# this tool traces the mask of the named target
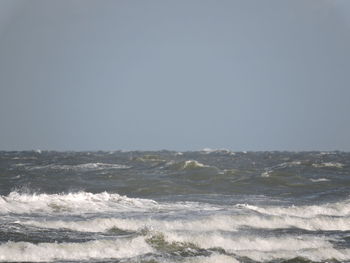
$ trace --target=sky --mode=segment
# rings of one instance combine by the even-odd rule
[[[56,1],[36,0],[0,0],[0,150],[74,150],[78,151],[99,150],[199,150],[205,148],[245,151],[286,150],[290,151],[329,150],[350,151],[350,1],[344,0],[248,0],[113,0],[69,0]]]

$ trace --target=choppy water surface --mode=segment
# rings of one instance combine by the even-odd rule
[[[0,262],[165,262],[205,262],[350,262],[350,153],[334,152],[249,152],[206,151],[180,153],[168,151],[147,152],[0,152]]]

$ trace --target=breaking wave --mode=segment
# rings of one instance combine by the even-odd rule
[[[234,257],[226,255],[213,253],[215,254],[213,254],[209,256],[200,256],[192,258],[191,258],[185,262],[187,263],[239,263],[239,261],[234,258]]]
[[[225,251],[241,257],[247,257],[256,261],[267,261],[279,259],[291,259],[299,257],[314,261],[337,260],[350,260],[350,249],[336,249],[331,242],[322,237],[302,236],[265,237],[251,236],[239,236],[235,237],[222,235],[217,233],[210,235],[203,234],[193,235],[180,235],[176,233],[171,233],[169,234],[165,234],[165,239],[169,242],[189,242],[201,248],[208,249],[214,249],[218,247],[222,248]]]
[[[130,198],[116,194],[112,194],[105,192],[95,194],[86,192],[82,192],[63,194],[28,194],[15,192],[11,192],[8,196],[0,196],[0,203],[1,209],[0,214],[9,213],[24,213],[57,212],[82,213],[93,212],[124,211],[149,209],[158,207],[158,203],[150,199]]]
[[[311,177],[310,181],[315,182],[325,182],[330,181],[330,180],[326,178],[323,178],[313,179]]]
[[[227,149],[217,149],[205,148],[200,151],[200,152],[206,154],[220,154],[235,155],[235,153]]]
[[[27,167],[28,170],[53,169],[51,170],[67,170],[82,171],[95,170],[116,169],[127,169],[131,168],[130,166],[118,164],[102,163],[83,163],[85,164],[69,165],[65,165],[53,164],[37,166]]]
[[[249,227],[259,229],[279,229],[296,228],[311,231],[329,231],[333,230],[340,231],[346,231],[350,229],[350,218],[339,217],[321,216],[313,218],[304,218],[288,216],[263,216],[254,214],[252,215],[230,215],[226,216],[222,215],[205,217],[200,219],[174,220],[162,220],[149,218],[137,219],[111,218],[102,218],[80,221],[53,221],[45,220],[44,222],[40,221],[17,221],[17,223],[39,227],[58,229],[62,228],[76,231],[91,232],[103,232],[115,228],[125,231],[141,231],[145,229],[150,229],[164,232],[171,231],[188,231],[197,232],[220,231],[237,231],[241,228]]]
[[[252,205],[246,204],[239,204],[235,206],[255,211],[264,214],[278,216],[292,216],[304,218],[309,218],[319,216],[350,216],[350,200],[345,200],[340,202],[321,204],[323,205],[291,206],[286,207],[280,206],[270,206],[260,207]]]
[[[172,162],[168,163],[168,167],[171,169],[176,170],[191,170],[204,168],[209,167],[211,166],[206,165],[194,160],[188,160],[186,161],[176,163]]]
[[[159,203],[151,199],[131,198],[114,193],[109,193],[105,192],[99,193],[79,192],[63,194],[47,194],[43,193],[37,194],[29,194],[16,192],[12,192],[6,196],[0,196],[0,214],[6,214],[11,213],[18,214],[41,213],[65,213],[72,214],[93,213],[97,213],[131,211],[150,211],[173,210],[191,210],[193,209],[210,210],[208,211],[222,209],[219,207],[208,204],[195,202]]]
[[[337,168],[339,169],[344,167],[344,164],[337,162],[326,162],[322,163],[316,163],[312,164],[313,167],[320,168]]]
[[[171,162],[167,163],[167,167],[166,168],[174,171],[187,172],[191,173],[192,172],[200,172],[200,175],[204,176],[209,175],[213,175],[218,173],[221,171],[216,167],[212,166],[201,163],[199,161],[193,160],[186,160],[188,161],[176,162]]]
[[[81,260],[98,259],[121,258],[129,258],[152,252],[153,250],[151,246],[146,243],[144,237],[138,237],[133,239],[109,240],[98,240],[81,243],[42,243],[36,244],[25,242],[8,242],[0,245],[0,261],[13,262],[42,262],[62,260]]]

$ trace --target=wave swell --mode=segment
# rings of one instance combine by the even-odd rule
[[[25,242],[8,242],[0,245],[0,261],[13,262],[19,261],[24,262],[42,262],[62,260],[83,260],[98,259],[121,258],[129,258],[152,252],[153,251],[152,247],[148,245],[143,237],[138,237],[130,240],[99,240],[80,243],[42,243],[36,244]]]

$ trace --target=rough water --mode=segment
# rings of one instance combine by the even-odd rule
[[[10,152],[0,152],[0,262],[142,262],[146,263],[167,262],[211,263],[254,262],[350,262],[350,153],[338,152],[232,152],[225,150],[205,150],[196,152],[176,152],[170,151],[148,152],[131,151],[101,152],[48,152],[44,151]]]

